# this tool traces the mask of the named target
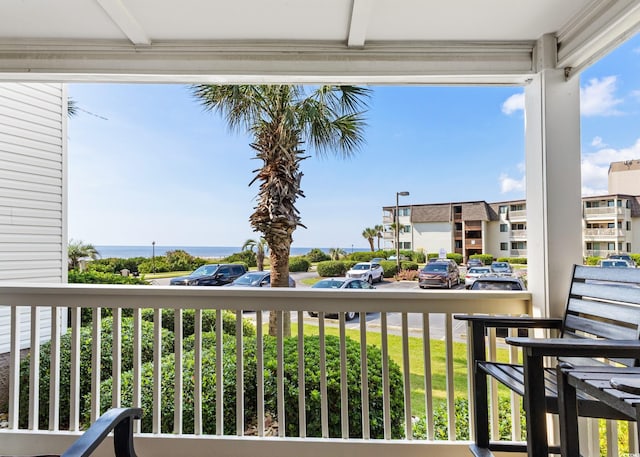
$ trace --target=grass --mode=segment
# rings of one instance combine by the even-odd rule
[[[409,337],[409,366],[411,389],[412,414],[418,416],[425,415],[425,384],[423,346],[423,338]],[[437,340],[430,340],[431,358],[431,387],[433,392],[434,402],[446,400],[446,375],[445,342]],[[469,379],[467,369],[467,344],[458,342],[453,342],[453,351],[454,391],[457,396],[467,397]],[[398,335],[388,335],[388,348],[390,357],[402,368],[403,364],[402,347],[402,338]],[[381,347],[381,332],[367,332],[366,336],[367,344]],[[304,325],[304,335],[318,335],[319,327],[315,325]],[[346,329],[346,336],[356,340],[360,339],[360,330]],[[331,326],[325,326],[325,334],[339,336],[339,328]],[[508,351],[504,349],[498,349],[498,359],[503,360],[508,360]],[[298,328],[296,323],[291,323],[292,336],[297,334]],[[268,332],[268,325],[265,325],[265,332]],[[507,395],[506,391],[502,394]]]
[[[187,275],[191,273],[194,270],[190,270],[188,271],[174,271],[168,272],[152,273],[148,273],[143,275],[145,280],[168,278]]]

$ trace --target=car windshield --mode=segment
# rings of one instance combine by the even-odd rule
[[[628,267],[628,265],[626,261],[622,260],[614,260],[610,261],[604,261],[601,263],[602,267],[609,268],[613,268]]]
[[[329,280],[322,280],[318,282],[311,287],[315,288],[339,288],[343,285],[345,281],[341,280],[338,280],[333,279]]]
[[[482,281],[479,279],[473,284],[472,289],[487,290],[523,290],[520,284],[516,282],[506,281]]]
[[[368,264],[357,264],[352,267],[353,270],[366,270],[370,269],[370,265]]]
[[[468,273],[473,274],[486,274],[491,272],[490,268],[486,267],[473,267],[469,269]]]
[[[214,274],[217,270],[219,267],[219,265],[203,265],[195,270],[190,276],[195,277],[210,276]]]
[[[431,264],[427,264],[423,270],[425,272],[446,272],[448,267],[448,265],[447,264],[435,263],[429,263]]]
[[[261,280],[264,275],[263,273],[250,273],[242,276],[238,278],[234,281],[234,284],[239,285],[251,285]]]

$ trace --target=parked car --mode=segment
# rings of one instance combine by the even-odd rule
[[[469,290],[527,290],[522,280],[513,276],[495,275],[491,274],[476,278]]]
[[[381,282],[383,279],[383,274],[384,272],[382,267],[379,263],[369,262],[360,262],[350,267],[352,268],[347,271],[346,276],[348,278],[352,278],[361,279],[365,280],[371,284],[374,282]]]
[[[170,285],[197,286],[222,286],[230,283],[239,277],[245,274],[247,270],[244,265],[238,264],[206,264],[193,271],[190,275],[173,278],[170,281]]]
[[[460,284],[460,275],[456,262],[443,260],[429,263],[422,269],[419,272],[419,288],[437,287],[451,288],[453,284]]]
[[[378,257],[371,259],[370,262],[373,263],[379,263],[386,260],[385,258],[379,258]]]
[[[637,267],[636,263],[630,255],[626,254],[611,254],[609,255],[608,255],[607,259],[618,259],[627,261],[628,264],[632,267]]]
[[[468,259],[466,266],[468,269],[474,267],[481,267],[485,266],[483,261],[481,259],[475,258],[472,258]]]
[[[488,266],[473,266],[468,269],[465,275],[465,286],[467,289],[471,287],[477,278],[491,273],[491,268]]]
[[[264,271],[250,271],[239,277],[232,282],[226,285],[226,287],[270,287],[270,270]],[[294,279],[289,275],[289,288],[296,288],[296,283]]]
[[[626,260],[618,259],[604,259],[599,262],[599,266],[605,268],[632,268],[632,264],[631,266]]]
[[[493,261],[491,265],[491,272],[494,273],[504,275],[510,275],[514,272],[511,266],[508,262]]]
[[[376,289],[368,282],[361,279],[341,277],[334,278],[329,278],[323,279],[314,284],[311,288],[322,289]],[[358,312],[345,312],[345,320],[351,321],[357,316]],[[308,312],[309,316],[313,317],[317,317],[317,312]],[[329,316],[338,316],[334,314],[326,314]]]
[[[389,260],[393,261],[397,259],[397,257],[396,255],[392,255],[388,257],[388,261]],[[402,254],[400,254],[400,257],[399,257],[401,261],[406,260],[409,258]]]

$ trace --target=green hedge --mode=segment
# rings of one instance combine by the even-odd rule
[[[185,309],[182,314],[183,324],[183,339],[194,334],[195,314],[195,309]],[[216,310],[208,309],[202,311],[202,328],[203,332],[215,332],[216,328]],[[235,312],[225,310],[222,315],[223,325],[223,333],[231,335],[236,335],[236,316]],[[174,333],[174,327],[175,321],[173,309],[162,309],[162,327]],[[256,333],[255,326],[251,321],[243,319],[242,323],[243,329],[243,335],[249,337],[255,337]],[[144,321],[153,322],[154,314],[154,309],[142,309],[142,318]]]
[[[459,265],[462,264],[463,260],[463,258],[462,254],[454,253],[448,253],[447,255],[446,253],[446,258],[449,259],[454,260],[458,266]]]
[[[523,264],[527,264],[527,258],[519,257],[501,257],[496,260],[502,262],[507,262],[511,264],[518,264],[522,265]]]
[[[289,257],[289,272],[306,272],[310,269],[311,264],[307,258],[302,256]]]
[[[68,283],[75,283],[98,284],[119,284],[142,285],[147,285],[150,283],[138,277],[130,276],[123,276],[119,274],[89,270],[81,272],[72,269],[68,271]]]
[[[305,336],[304,341],[305,394],[307,437],[321,437],[319,350],[319,336]],[[328,402],[329,437],[341,437],[340,355],[339,338],[334,336],[326,336],[326,373]],[[298,436],[298,351],[297,338],[289,338],[284,341],[285,424],[287,436]],[[381,350],[376,347],[367,346],[368,383],[371,438],[383,438]],[[215,341],[208,340],[207,347],[203,349],[202,366],[203,388],[203,430],[205,434],[214,434],[216,427],[216,364]],[[223,343],[224,434],[235,434],[236,427],[235,420],[236,370],[235,339],[226,337]],[[244,339],[244,388],[245,428],[256,423],[257,406],[256,379],[256,339]],[[391,360],[389,368],[392,438],[403,438],[403,388],[401,371],[396,363]],[[276,378],[277,361],[275,338],[265,336],[264,350],[265,411],[276,417]],[[165,433],[173,432],[174,359],[170,356],[163,358],[162,370],[161,431]],[[183,433],[193,433],[193,399],[194,359],[193,352],[185,352],[183,362]],[[142,432],[151,432],[152,408],[152,364],[144,364],[142,372]],[[359,386],[350,381],[348,394],[350,438],[361,438],[361,394]],[[360,379],[360,343],[347,337],[347,367],[349,380]],[[129,372],[122,380],[122,405],[130,405],[132,401],[132,376]],[[111,379],[101,385],[101,410],[106,410],[110,405]],[[84,411],[84,417],[88,417],[88,411]]]
[[[345,263],[341,261],[335,261],[331,260],[318,263],[316,267],[319,276],[324,277],[335,277],[344,276],[347,270]]]
[[[383,274],[385,278],[391,278],[395,276],[398,272],[397,265],[396,261],[390,261],[387,260],[380,262],[380,264],[383,268]]]
[[[494,260],[494,259],[493,255],[489,254],[477,254],[469,256],[469,259],[481,259],[485,266],[486,265],[490,265]]]
[[[315,263],[323,261],[331,260],[330,256],[319,248],[312,248],[305,256],[310,262]]]
[[[418,263],[411,261],[401,261],[401,269],[404,270],[418,270],[419,266],[418,267]]]

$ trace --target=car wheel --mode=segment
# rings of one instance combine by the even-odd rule
[[[447,282],[447,288],[450,289],[451,289],[452,283],[450,279]]]
[[[357,314],[356,312],[345,312],[345,320],[349,321],[354,320]]]
[[[317,313],[313,312],[308,312],[308,315],[311,317],[317,317],[318,315]]]
[[[367,278],[367,282],[370,284],[373,284],[373,280],[372,276],[370,276]]]

